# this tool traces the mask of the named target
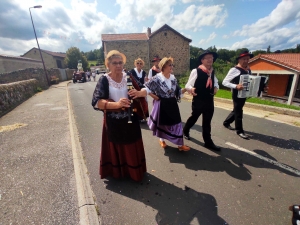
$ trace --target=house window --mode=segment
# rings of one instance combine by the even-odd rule
[[[56,60],[57,66],[57,68],[62,68],[62,64],[60,60]]]

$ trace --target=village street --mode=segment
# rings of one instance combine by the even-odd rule
[[[215,225],[219,224],[246,225],[252,224],[267,225],[271,224],[282,225],[290,224],[292,213],[287,209],[291,205],[300,203],[300,162],[300,152],[299,127],[289,125],[249,115],[245,111],[244,120],[244,127],[251,140],[244,140],[222,126],[222,122],[229,112],[225,109],[216,107],[212,123],[212,137],[216,145],[223,147],[221,152],[213,152],[203,147],[203,141],[201,131],[201,117],[191,131],[191,140],[184,143],[192,148],[189,152],[179,152],[175,145],[167,142],[169,146],[164,150],[159,146],[158,138],[154,137],[146,124],[141,124],[148,173],[142,182],[137,183],[128,179],[121,180],[109,179],[100,180],[99,173],[99,163],[103,113],[94,110],[91,105],[91,101],[96,82],[89,82],[85,83],[69,83],[68,88],[71,102],[92,188],[96,198],[102,224],[200,224]],[[183,100],[179,104],[182,120],[184,124],[191,112],[191,101]]]

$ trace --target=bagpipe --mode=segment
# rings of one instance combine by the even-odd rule
[[[137,115],[145,120],[149,115],[148,109],[148,105],[146,101],[145,97],[142,97],[133,99],[128,95],[129,100],[130,98],[131,103],[130,107],[128,109],[128,123],[132,123],[131,116],[133,116],[133,112],[135,112]],[[138,84],[137,82],[130,72],[127,72],[127,90],[129,91],[133,89],[135,89],[138,91],[142,90],[141,89]]]
[[[128,109],[124,108],[118,109],[106,109],[106,104],[105,106],[103,112],[104,110],[105,116],[107,111],[110,112],[119,112],[123,111],[128,110],[128,123],[132,123],[132,119],[133,113],[137,114],[139,117],[144,119],[145,121],[148,116],[149,118],[148,106],[147,102],[145,98],[146,97],[141,97],[133,99],[128,94],[128,99],[131,101],[130,106]],[[127,90],[129,91],[133,89],[140,91],[141,89],[135,79],[130,72],[127,72],[126,78],[127,84]],[[113,102],[115,101],[111,99],[107,99],[107,102]]]

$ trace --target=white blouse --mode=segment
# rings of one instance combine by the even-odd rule
[[[172,85],[171,81],[174,80],[175,80],[175,76],[172,74],[171,73],[169,78],[166,78],[161,72],[157,74],[156,75],[158,79],[160,79],[163,83],[164,81],[170,90]],[[148,94],[152,93],[150,89],[146,87],[142,89],[144,89],[147,91],[147,95]],[[182,98],[182,94],[181,92],[181,96]]]
[[[142,78],[143,71],[142,68],[140,72],[138,72],[137,68],[134,68],[134,69],[136,73],[139,78]]]
[[[127,77],[126,73],[123,73],[123,78],[121,82],[119,83],[118,83],[111,78],[108,74],[105,74],[107,77],[109,84],[109,98],[117,102],[121,99],[119,98],[128,98],[127,82],[126,75]]]

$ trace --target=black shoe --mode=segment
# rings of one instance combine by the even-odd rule
[[[204,146],[205,147],[211,150],[216,151],[221,151],[221,148],[215,145],[214,143],[208,144],[205,143]]]
[[[238,134],[241,138],[249,140],[251,138],[247,137],[249,136],[243,133],[240,133]]]
[[[234,128],[229,125],[225,125],[223,124],[225,128],[226,128],[230,130],[235,130],[235,128]]]
[[[183,137],[188,140],[190,140],[191,139],[188,133],[188,135],[187,135],[183,133]]]

